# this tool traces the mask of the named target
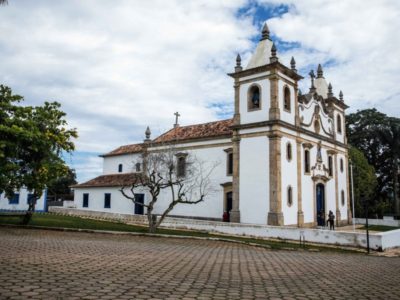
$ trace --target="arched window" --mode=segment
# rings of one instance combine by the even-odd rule
[[[120,174],[123,170],[123,166],[124,165],[120,164],[118,166],[118,171]]]
[[[338,133],[342,133],[342,125],[341,116],[339,115],[337,115],[337,131]]]
[[[340,170],[343,174],[344,165],[342,157],[340,160]]]
[[[286,156],[288,161],[291,161],[292,159],[292,148],[291,143],[288,142],[286,146]]]
[[[258,86],[254,85],[250,87],[248,94],[248,110],[257,110],[261,108],[261,94],[260,89]]]
[[[304,152],[304,167],[305,173],[310,173],[310,153],[308,149],[305,149]]]
[[[291,108],[290,90],[288,86],[285,86],[284,91],[284,108],[285,110],[290,112]]]
[[[293,202],[292,187],[290,186],[288,186],[287,191],[287,204],[289,207],[292,206]]]
[[[140,172],[141,170],[141,162],[140,164],[139,162],[135,164],[135,168],[136,172]]]
[[[186,153],[178,153],[177,155],[176,153],[177,161],[176,176],[179,177],[184,177],[186,174],[186,158],[188,154]]]
[[[333,174],[333,161],[332,156],[328,156],[328,168],[329,176],[331,176],[332,178]]]
[[[343,207],[345,204],[345,193],[343,189],[341,192],[341,203]]]

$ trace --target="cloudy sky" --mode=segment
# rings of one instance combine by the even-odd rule
[[[232,79],[225,74],[233,70],[237,53],[241,54],[245,65],[259,40],[261,26],[267,19],[273,40],[277,43],[279,60],[288,66],[291,55],[295,57],[299,71],[306,79],[299,85],[304,92],[309,86],[308,72],[320,63],[324,66],[324,77],[332,83],[335,94],[342,90],[350,112],[365,108],[374,107],[388,115],[400,117],[400,0],[338,0],[334,1],[316,0],[295,1],[197,0],[190,1],[178,0],[141,1],[137,0],[70,0],[8,0],[8,6],[0,6],[0,83],[10,86],[15,93],[25,96],[25,104],[39,105],[48,100],[60,102],[67,115],[69,125],[78,129],[79,137],[76,141],[76,153],[65,156],[66,162],[77,170],[79,182],[101,174],[102,160],[97,156],[118,146],[143,141],[145,128],[149,124],[154,136],[170,128],[174,122],[174,111],[180,111],[180,125],[204,122],[231,117],[233,100]]]

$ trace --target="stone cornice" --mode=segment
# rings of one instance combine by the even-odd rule
[[[303,79],[303,77],[297,73],[285,66],[279,62],[274,62],[269,64],[249,69],[237,72],[232,73],[228,73],[228,76],[235,78],[239,78],[256,74],[262,72],[269,71],[277,69],[278,70],[288,77],[293,79],[296,81]]]
[[[306,134],[317,139],[327,142],[331,143],[344,148],[348,148],[349,146],[345,144],[335,140],[333,138],[329,138],[315,133],[307,130],[303,128],[290,124],[281,120],[272,120],[268,121],[265,121],[253,123],[238,125],[233,125],[231,128],[235,130],[246,129],[261,127],[272,126],[276,125],[301,133]]]

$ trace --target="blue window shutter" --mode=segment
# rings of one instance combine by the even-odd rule
[[[89,195],[88,193],[84,193],[83,196],[83,202],[82,207],[88,207],[89,205]]]
[[[15,193],[13,197],[10,199],[9,200],[9,204],[19,204],[19,194],[17,193]]]
[[[29,206],[29,204],[33,197],[33,194],[28,194],[27,199],[27,203]]]
[[[109,193],[105,193],[104,204],[104,208],[111,208],[111,194]]]

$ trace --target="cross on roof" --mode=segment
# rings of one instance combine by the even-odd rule
[[[175,127],[179,126],[178,119],[180,116],[179,112],[175,112],[174,115],[176,116],[176,120],[174,126]]]

